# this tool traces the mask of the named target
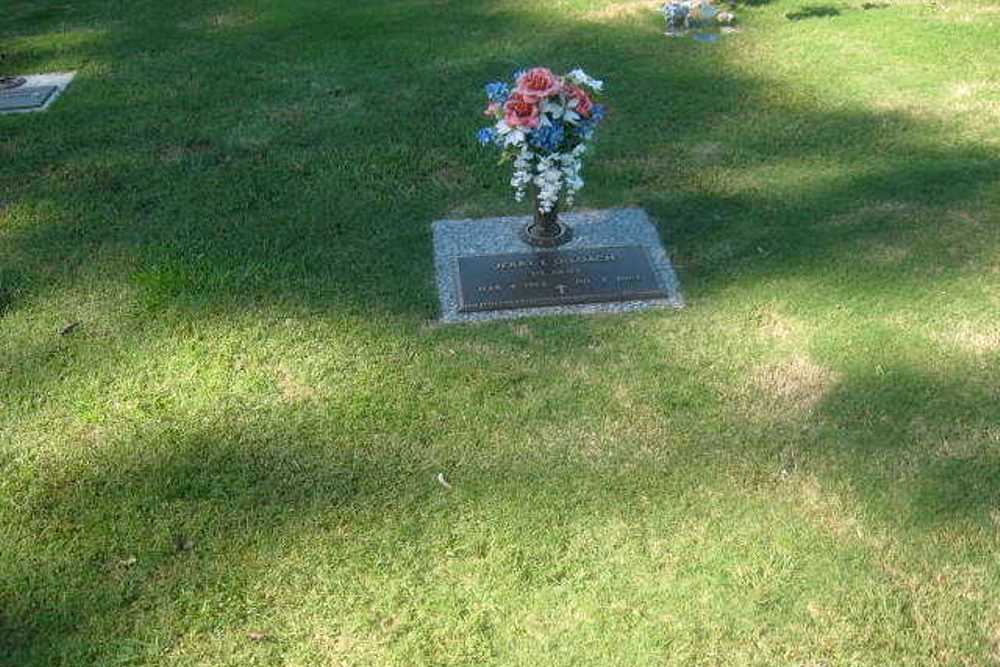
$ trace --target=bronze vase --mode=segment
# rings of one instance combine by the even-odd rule
[[[541,212],[538,193],[535,189],[533,199],[534,203],[533,218],[529,220],[521,230],[521,238],[527,244],[538,247],[555,247],[569,242],[572,238],[572,229],[558,219],[559,207],[558,200],[548,213]]]

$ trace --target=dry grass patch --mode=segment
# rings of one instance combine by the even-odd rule
[[[470,180],[470,171],[462,165],[456,164],[449,164],[438,169],[433,172],[431,179],[436,186],[445,189],[453,190],[463,188]]]
[[[511,330],[514,335],[520,338],[525,338],[529,340],[533,340],[536,338],[530,326],[520,323],[513,324]]]
[[[1000,14],[1000,6],[983,3],[982,4],[936,5],[940,10],[937,15],[943,20],[956,23],[979,23],[985,21],[991,21]]]
[[[268,119],[274,122],[290,125],[298,125],[304,123],[308,118],[306,110],[299,106],[291,106],[289,107],[273,109],[267,113]]]
[[[867,204],[852,210],[834,215],[821,222],[823,226],[841,227],[865,224],[873,218],[880,218],[891,217],[898,220],[915,217],[921,208],[906,201],[886,201]]]
[[[216,29],[226,29],[246,27],[256,23],[258,16],[253,10],[241,8],[211,16],[206,22],[209,27]]]
[[[1000,609],[996,609],[993,613],[994,618],[985,624],[987,628],[987,634],[991,650],[990,654],[992,659],[995,663],[1000,664],[1000,617]]]
[[[940,458],[971,461],[978,458],[980,461],[987,460],[991,453],[1000,442],[1000,427],[990,427],[983,433],[965,433],[959,436],[949,434],[939,435],[936,439],[940,442],[933,452]]]
[[[766,304],[757,315],[757,333],[765,338],[783,342],[798,342],[803,340],[808,333],[806,324],[798,319],[781,313],[774,304]]]
[[[944,342],[957,346],[965,351],[980,354],[1000,351],[1000,324],[981,324],[977,325],[971,322],[964,321],[955,324],[943,338]]]
[[[488,216],[478,205],[471,203],[463,203],[449,209],[442,217],[442,219],[451,220],[465,220],[474,219]]]
[[[826,532],[839,538],[858,537],[862,534],[862,530],[856,517],[841,497],[826,490],[815,476],[810,475],[801,478],[795,490],[795,496],[796,506],[806,515],[810,522]]]
[[[782,360],[761,366],[752,374],[751,381],[754,388],[765,396],[776,400],[786,407],[790,407],[800,411],[811,410],[826,394],[839,378],[839,374],[816,364],[802,354],[794,354]]]
[[[162,161],[169,164],[174,164],[207,152],[211,150],[211,144],[203,141],[197,141],[182,145],[169,145],[162,148],[159,153],[159,156]]]
[[[582,14],[582,18],[586,20],[605,22],[615,21],[645,13],[656,11],[662,3],[645,0],[619,0],[615,2],[610,2],[601,8],[588,11]]]
[[[317,397],[317,391],[311,386],[295,376],[290,370],[284,367],[279,367],[275,374],[277,386],[283,399],[288,402],[293,403],[297,403],[311,400]]]
[[[365,638],[359,638],[347,632],[343,632],[334,634],[326,629],[321,628],[313,630],[310,637],[309,645],[323,660],[322,664],[327,665],[344,666],[358,664],[361,659],[368,660],[383,656],[383,651],[376,647],[378,643]]]
[[[911,250],[904,246],[890,244],[879,242],[874,242],[867,245],[862,253],[865,260],[871,262],[878,264],[897,264],[907,259],[911,254]]]
[[[725,155],[726,149],[725,145],[719,142],[701,142],[691,147],[690,154],[694,162],[704,166],[718,164],[723,161]]]
[[[880,112],[901,114],[915,121],[940,122],[959,127],[966,131],[987,132],[980,140],[989,142],[991,132],[1000,116],[1000,84],[986,80],[966,81],[946,84],[941,93],[930,98],[919,94],[903,91],[882,95],[877,99],[869,100],[869,107]]]
[[[981,81],[965,81],[950,85],[948,90],[950,101],[949,107],[954,111],[967,113],[971,112],[984,113],[993,116],[1000,112],[1000,82]]]
[[[660,176],[674,173],[678,170],[677,163],[684,158],[685,150],[683,146],[671,145],[653,147],[647,154],[620,158],[611,158],[604,160],[604,168],[615,175],[639,173],[644,175],[651,181]]]
[[[532,439],[531,445],[535,453],[545,456],[571,449],[573,460],[598,468],[613,462],[620,472],[626,469],[644,466],[675,450],[680,441],[669,438],[663,419],[647,406],[635,405],[634,411],[624,416],[607,416],[598,425],[569,427],[565,424],[559,424],[543,429],[538,437]]]
[[[258,16],[256,12],[247,8],[234,8],[225,12],[183,21],[179,24],[182,29],[189,30],[223,30],[249,27],[258,21]]]

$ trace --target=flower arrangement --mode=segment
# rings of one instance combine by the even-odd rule
[[[581,176],[582,158],[597,127],[604,118],[605,108],[594,101],[593,94],[601,92],[604,83],[589,76],[580,68],[559,77],[547,68],[535,67],[515,73],[513,85],[503,82],[493,82],[485,86],[488,103],[483,115],[495,120],[495,124],[478,131],[478,141],[485,146],[495,146],[503,152],[504,159],[513,160],[513,174],[510,182],[518,202],[522,200],[529,184],[537,188],[537,209],[542,214],[553,214],[561,200],[568,207],[584,184]]]
[[[666,19],[668,35],[676,35],[683,34],[689,30],[700,31],[720,26],[728,28],[735,22],[735,16],[729,12],[719,12],[709,0],[672,0],[663,5],[660,11]]]

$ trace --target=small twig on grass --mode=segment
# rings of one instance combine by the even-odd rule
[[[59,331],[59,335],[65,336],[71,333],[81,325],[81,321],[75,321],[67,324],[62,327]]]

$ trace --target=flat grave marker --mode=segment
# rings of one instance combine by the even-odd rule
[[[0,89],[0,115],[11,114],[34,113],[41,112],[49,108],[65,91],[75,76],[75,72],[58,72],[53,73],[30,75],[14,78],[23,78],[26,82],[16,87]]]
[[[23,85],[12,89],[0,90],[0,111],[28,110],[42,108],[46,103],[58,90],[58,86],[33,86]]]
[[[559,218],[573,228],[573,240],[555,249],[534,248],[525,243],[519,234],[528,218],[513,217],[466,220],[440,220],[433,223],[435,267],[442,323],[468,322],[551,314],[624,312],[656,307],[683,308],[683,300],[675,274],[655,228],[643,209],[631,208],[563,213]]]
[[[644,247],[634,246],[600,247],[572,250],[558,250],[458,257],[459,313],[532,307],[622,301],[650,298],[667,298],[667,293],[659,284]]]

